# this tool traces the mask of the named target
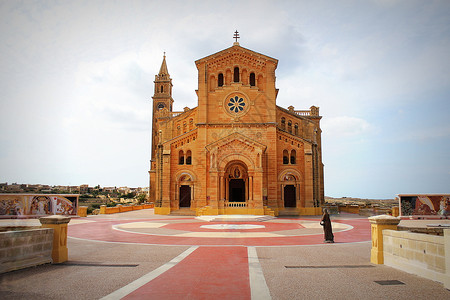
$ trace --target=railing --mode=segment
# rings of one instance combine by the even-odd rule
[[[245,202],[225,202],[225,207],[243,208],[246,208],[247,207],[247,203]]]
[[[293,112],[298,115],[303,116],[309,116],[311,115],[311,111],[309,110],[294,110]]]
[[[172,118],[177,116],[183,113],[184,113],[184,111],[180,111],[178,112],[171,112]]]

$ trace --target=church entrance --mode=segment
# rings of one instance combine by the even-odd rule
[[[181,185],[180,188],[180,192],[179,198],[180,200],[179,207],[190,207],[191,205],[191,187],[188,185]]]
[[[230,179],[229,184],[229,202],[245,202],[245,183],[243,179]]]
[[[286,185],[284,188],[284,207],[296,207],[296,189],[294,185]]]

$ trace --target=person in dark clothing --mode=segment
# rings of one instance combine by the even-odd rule
[[[327,243],[334,243],[334,236],[332,232],[332,229],[330,217],[327,209],[324,209],[324,213],[320,222],[320,225],[322,225],[324,230],[324,242]]]

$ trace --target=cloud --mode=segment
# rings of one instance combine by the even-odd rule
[[[355,117],[343,116],[338,116],[324,119],[322,123],[322,129],[325,135],[335,138],[346,137],[360,137],[367,134],[373,130],[373,126],[363,119]]]

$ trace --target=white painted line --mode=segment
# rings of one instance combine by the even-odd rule
[[[255,247],[248,247],[248,249],[249,277],[251,293],[251,300],[259,300],[272,299],[270,295],[269,289],[266,283],[265,279],[258,257],[257,252]]]
[[[106,296],[100,299],[105,300],[113,300],[120,299],[126,296],[149,282],[162,274],[174,266],[185,258],[198,248],[198,246],[193,246],[188,249],[170,261],[158,268],[148,273],[127,285]]]

